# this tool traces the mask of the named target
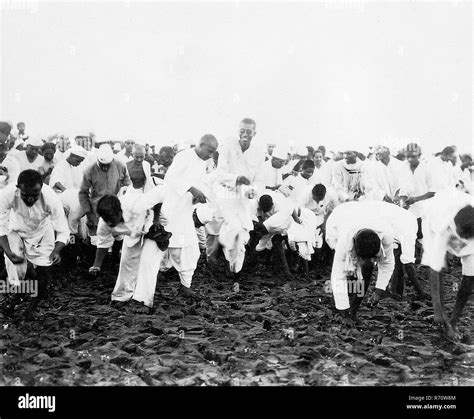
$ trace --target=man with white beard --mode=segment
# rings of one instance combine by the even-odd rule
[[[212,157],[217,149],[218,143],[216,138],[208,133],[201,138],[197,147],[181,151],[175,157],[164,178],[165,192],[159,222],[166,230],[172,234],[168,250],[170,263],[178,271],[182,285],[181,292],[188,297],[195,297],[194,293],[190,290],[192,279],[200,254],[193,217],[194,203],[206,203],[209,192],[204,192],[207,167],[212,161]],[[143,269],[151,272],[150,277],[159,273],[153,260],[156,256],[156,243],[147,243],[143,247],[142,256],[144,260]]]

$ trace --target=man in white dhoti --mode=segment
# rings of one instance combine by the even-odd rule
[[[219,144],[213,135],[207,134],[201,138],[197,147],[179,152],[175,157],[164,178],[164,184],[166,188],[160,215],[160,222],[163,227],[172,234],[168,250],[170,263],[178,271],[182,286],[181,291],[186,296],[194,297],[194,293],[190,290],[192,279],[200,254],[193,218],[193,203],[205,203],[210,192],[205,191],[205,179],[207,172],[207,167]],[[142,256],[145,260],[145,264],[152,263],[145,255],[149,252],[153,252],[157,244],[145,243]]]
[[[81,185],[83,176],[83,171],[81,168],[81,164],[87,156],[87,151],[83,148],[79,146],[75,146],[67,151],[69,155],[64,159],[58,162],[51,173],[50,181],[50,185],[57,194],[63,205],[67,217],[70,230],[72,235],[77,235],[80,221],[85,214],[79,200],[79,189]]]
[[[156,233],[151,239],[150,230],[153,225],[155,233],[160,227],[158,221],[159,209],[157,205],[163,201],[164,187],[159,185],[146,193],[138,195],[129,194],[122,196],[120,200],[115,195],[106,195],[99,201],[97,210],[100,217],[97,232],[98,238],[96,255],[93,266],[88,270],[91,275],[96,276],[101,270],[102,264],[107,251],[118,237],[123,238],[123,243],[118,276],[112,295],[112,305],[118,308],[132,299],[148,308],[152,308],[158,270],[170,236],[161,227],[159,244]],[[147,268],[152,267],[152,269],[143,269],[140,265],[143,247],[149,240],[158,246],[152,246],[154,253],[149,252],[145,255],[147,259]],[[143,312],[150,312],[146,308]]]
[[[394,269],[395,263],[393,248],[394,240],[393,228],[384,218],[370,215],[366,216],[364,211],[353,212],[354,204],[346,203],[338,206],[328,218],[326,225],[326,240],[328,244],[335,252],[331,274],[331,286],[336,308],[344,318],[356,319],[356,313],[368,289],[376,262],[378,267],[378,273],[374,298],[379,299],[387,288]],[[347,287],[351,289],[350,294]],[[352,278],[349,282],[348,277]]]
[[[429,201],[435,194],[432,175],[427,164],[420,161],[421,149],[416,143],[409,143],[405,149],[406,159],[402,164],[400,175],[400,204],[410,210],[414,214],[418,221],[418,228],[417,239],[421,245],[423,239],[422,220],[424,213]],[[418,247],[421,251],[420,245]]]
[[[255,214],[258,221],[255,226],[257,232],[261,237],[255,249],[258,252],[266,249],[271,250],[272,248],[276,261],[280,262],[284,275],[291,278],[291,274],[282,243],[290,228],[293,222],[301,224],[301,220],[298,216],[296,207],[294,203],[279,192],[272,192],[261,196],[258,201]]]
[[[465,306],[472,294],[474,279],[474,199],[471,195],[458,191],[445,191],[436,195],[431,201],[424,220],[424,231],[425,237],[422,263],[430,267],[430,282],[434,313],[434,322],[442,326],[445,334],[449,339],[458,340],[462,337],[457,329],[457,325]],[[440,273],[446,265],[446,257],[448,253],[461,258],[462,270],[462,279],[457,296],[454,308],[450,320],[445,311],[443,297],[443,279]]]
[[[339,203],[336,193],[331,189],[320,183],[314,186],[310,185],[304,190],[302,192],[296,204],[301,208],[305,208],[313,212],[316,217],[316,238],[314,263],[320,262],[321,254],[320,249],[322,249],[324,237],[325,225],[327,218]]]
[[[11,184],[16,185],[18,176],[20,172],[19,165],[16,159],[8,153],[8,138],[4,133],[0,133],[0,190]]]
[[[136,143],[133,148],[132,157],[134,158],[126,163],[126,164],[132,184],[128,187],[128,192],[135,192],[142,193],[150,190],[155,186],[151,177],[151,166],[145,159],[145,147]]]
[[[271,158],[270,156],[269,161],[265,161],[263,168],[263,177],[265,189],[272,190],[276,190],[283,184],[282,173],[283,173],[282,169],[288,158],[288,154],[282,147],[278,147],[273,150]]]
[[[61,203],[52,189],[48,186],[43,184],[40,173],[33,170],[26,170],[19,174],[17,185],[10,185],[2,191],[0,202],[0,247],[4,250],[6,267],[8,276],[8,282],[13,285],[19,286],[21,281],[26,277],[28,267],[31,276],[38,281],[38,294],[30,307],[30,312],[34,311],[40,300],[47,296],[47,287],[50,274],[50,266],[57,264],[61,261],[61,251],[67,243],[69,238],[69,231],[66,218]]]

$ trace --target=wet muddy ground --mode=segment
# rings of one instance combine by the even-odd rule
[[[110,297],[116,278],[110,262],[106,263],[102,276],[95,278],[88,277],[86,264],[79,263],[59,268],[47,302],[41,304],[35,320],[24,320],[24,302],[12,316],[0,315],[0,385],[109,385],[196,385],[330,385],[474,385],[473,300],[462,315],[461,328],[465,333],[464,343],[454,344],[444,340],[432,325],[433,312],[430,305],[416,300],[412,288],[407,284],[404,301],[383,300],[378,307],[369,310],[364,301],[359,313],[361,324],[352,330],[334,321],[332,296],[324,289],[330,273],[328,266],[310,275],[309,279],[298,277],[292,282],[276,280],[257,257],[247,264],[236,288],[234,279],[227,278],[222,271],[211,273],[202,263],[193,281],[193,288],[208,299],[190,303],[185,301],[178,292],[180,285],[176,272],[160,273],[155,298],[156,312],[151,315],[134,313],[109,307]],[[450,312],[454,303],[456,283],[460,275],[460,266],[444,274],[447,305]],[[427,272],[425,267],[417,267],[423,285],[428,291]]]

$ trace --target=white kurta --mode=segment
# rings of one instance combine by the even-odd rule
[[[382,217],[366,216],[364,210],[354,211],[359,203],[346,203],[338,206],[328,218],[326,226],[326,239],[328,244],[335,252],[331,275],[331,284],[337,310],[344,310],[350,308],[347,284],[347,276],[351,275],[362,281],[361,263],[354,250],[354,235],[363,228],[371,229],[377,233],[381,241],[381,248],[375,259],[378,266],[378,275],[375,287],[382,290],[387,289],[395,264],[393,250],[394,235],[392,227]]]
[[[388,165],[386,165],[380,161],[377,161],[372,165],[372,169],[369,173],[373,185],[372,198],[376,200],[382,200],[386,195],[392,199],[396,196],[396,194],[400,187],[400,180],[401,162],[392,157],[391,157]]]
[[[404,161],[401,166],[400,177],[400,196],[414,197],[423,195],[429,192],[435,192],[432,180],[432,175],[427,165],[421,161],[413,173],[408,162]],[[423,200],[425,201],[418,202],[410,206],[409,210],[418,218],[422,217],[429,200]]]
[[[82,181],[83,171],[80,166],[75,167],[70,164],[65,159],[58,162],[51,173],[50,182],[50,186],[53,187],[58,182],[62,184],[66,189],[65,191],[61,192],[58,191],[58,196],[62,203],[67,217],[70,230],[72,234],[77,234],[80,221],[84,214],[84,213],[79,200],[79,189]]]
[[[282,169],[277,169],[273,167],[270,160],[264,163],[263,168],[263,180],[265,187],[269,187],[274,188],[282,185],[283,180],[282,179]]]
[[[465,193],[454,190],[439,192],[430,202],[429,208],[424,219],[424,251],[422,259],[422,263],[427,265],[435,271],[440,272],[445,265],[445,257],[447,252],[461,258],[462,268],[463,275],[474,276],[474,239],[467,240],[462,238],[457,234],[454,219],[459,210],[468,205],[474,206],[474,197]]]
[[[331,164],[325,163],[327,162],[322,162],[321,167],[319,168],[315,167],[314,173],[312,177],[310,179],[311,183],[315,185],[320,183],[327,187],[328,189],[331,185],[331,181],[332,177],[331,172]]]
[[[11,238],[10,245],[13,252],[19,253],[26,258],[23,264],[14,264],[5,256],[8,279],[11,283],[18,285],[20,280],[24,278],[27,261],[39,266],[51,266],[49,257],[54,248],[56,241],[67,244],[69,239],[69,229],[62,205],[53,190],[48,185],[43,185],[40,197],[33,206],[29,207],[24,203],[20,196],[20,190],[14,185],[10,185],[1,192],[0,207],[0,236],[6,235]]]
[[[217,171],[218,171],[218,179],[222,182],[234,186],[238,176],[244,176],[248,178],[250,182],[261,190],[264,190],[264,184],[263,169],[265,162],[265,153],[263,148],[253,139],[250,146],[245,152],[242,152],[238,139],[232,137],[219,146],[219,155]]]
[[[23,151],[17,150],[11,150],[9,154],[10,154],[18,161],[20,173],[25,170],[29,169],[38,170],[44,163],[44,158],[39,154],[36,159],[32,162],[29,161],[26,155],[26,151],[22,150]]]
[[[7,171],[7,175],[4,175],[0,181],[0,189],[2,189],[9,185],[16,185],[17,183],[18,176],[20,172],[20,168],[19,164],[16,159],[9,154],[7,154],[4,160],[0,163],[0,167],[4,167]]]

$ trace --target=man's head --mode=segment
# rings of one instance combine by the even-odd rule
[[[6,135],[7,137],[10,135],[12,127],[9,122],[4,121],[0,121],[0,133],[2,133]]]
[[[43,141],[41,139],[37,138],[31,138],[27,140],[26,144],[26,148],[25,152],[30,161],[32,161],[36,159],[43,145]]]
[[[467,205],[467,206],[463,208],[458,212],[454,218],[454,220],[456,227],[456,231],[459,236],[464,239],[468,240],[474,238],[474,209],[471,205]]]
[[[106,195],[100,199],[98,203],[97,210],[98,215],[104,220],[109,227],[115,227],[121,222],[122,218],[122,210],[120,202],[118,198],[114,195]]]
[[[315,151],[314,155],[314,159],[315,165],[319,167],[323,161],[324,159],[324,155],[322,151],[318,149],[318,150]]]
[[[323,145],[319,145],[321,146],[318,146],[317,150],[321,151],[323,155],[323,159],[326,155],[326,147]]]
[[[267,146],[267,152],[269,156],[272,156],[273,151],[276,146],[276,144],[272,143],[268,143]]]
[[[17,127],[19,134],[24,135],[25,133],[25,123],[23,122],[19,122],[17,125]]]
[[[26,206],[30,207],[34,205],[39,198],[41,194],[42,187],[43,181],[40,173],[34,170],[28,169],[29,170],[22,171],[18,177],[17,186],[20,191],[20,196]]]
[[[325,186],[322,184],[317,184],[313,187],[312,192],[312,194],[313,200],[317,202],[318,203],[323,200],[324,200],[327,191]]]
[[[283,167],[283,166],[286,162],[288,158],[288,152],[286,151],[281,147],[276,147],[273,151],[271,159],[271,164],[273,168],[279,169]]]
[[[163,146],[159,151],[158,160],[158,164],[162,165],[166,167],[169,167],[173,161],[173,160],[175,153],[173,147],[167,146]]]
[[[386,165],[389,163],[390,159],[390,151],[388,147],[383,146],[379,145],[374,148],[374,152],[375,154],[376,160],[380,161],[384,164]]]
[[[146,154],[145,147],[141,145],[137,144],[135,144],[135,146],[133,148],[133,153],[132,153],[134,161],[140,163],[144,161],[145,155]]]
[[[197,155],[203,160],[207,160],[213,157],[214,153],[217,152],[218,142],[215,136],[211,134],[205,134],[200,140],[198,146],[194,149]]]
[[[271,196],[266,194],[267,195],[262,195],[259,200],[259,208],[263,213],[267,212],[271,210],[273,206],[273,201]]]
[[[80,165],[84,160],[87,156],[87,152],[84,148],[79,146],[76,146],[72,148],[72,149],[69,156],[68,155],[67,162],[70,164],[74,167],[76,167]]]
[[[242,151],[246,151],[250,146],[251,142],[253,138],[256,134],[256,124],[254,120],[250,118],[244,118],[239,125],[239,141]]]
[[[312,176],[313,176],[315,168],[315,163],[311,160],[306,160],[303,162],[301,175],[304,179],[308,179]]]
[[[130,139],[126,140],[125,139],[124,146],[127,154],[131,154],[133,152],[133,148],[135,144],[135,141]]]
[[[355,234],[354,241],[354,245],[356,254],[359,258],[364,259],[370,259],[375,257],[380,251],[381,241],[379,237],[376,232],[370,229],[362,229]]]
[[[421,155],[421,149],[419,145],[415,143],[411,143],[406,146],[405,151],[406,160],[409,162],[410,166],[415,167],[419,164],[419,160]]]
[[[47,162],[51,162],[53,160],[55,152],[56,152],[56,148],[55,144],[51,142],[47,142],[41,147],[41,151],[44,158]]]
[[[8,138],[4,133],[0,133],[0,156],[1,156],[5,155],[8,151],[9,147]]]
[[[149,154],[150,150],[150,146],[147,142],[145,145],[145,153],[148,154]]]
[[[456,151],[454,147],[452,146],[448,146],[443,149],[440,156],[441,160],[445,161],[449,161],[454,165],[452,166],[456,165],[457,160]]]
[[[98,164],[101,170],[105,172],[109,169],[111,165],[114,158],[114,154],[112,149],[110,145],[108,144],[102,144],[99,148],[97,154],[97,158]]]
[[[355,164],[357,160],[357,152],[352,150],[348,150],[344,152],[344,158],[347,164]]]

